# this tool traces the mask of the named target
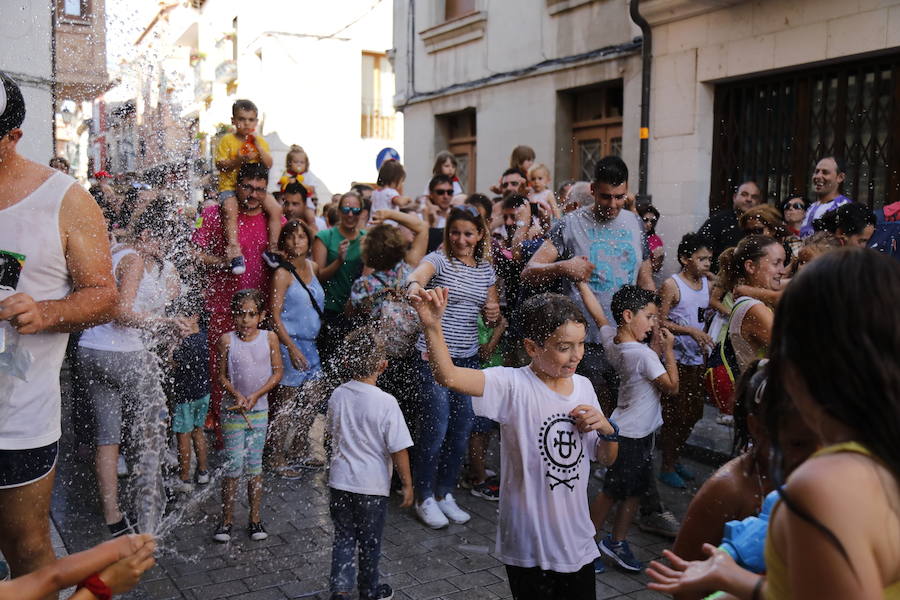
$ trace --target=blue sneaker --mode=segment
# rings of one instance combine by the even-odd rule
[[[606,536],[598,545],[599,550],[604,554],[612,559],[622,568],[629,571],[640,572],[643,568],[643,564],[635,558],[630,549],[628,542],[625,540],[618,542],[613,542],[610,536]]]
[[[686,489],[686,483],[678,473],[674,471],[671,472],[661,472],[658,477],[659,481],[670,487],[678,489]]]
[[[606,572],[606,570],[602,557],[597,557],[594,561],[593,565],[595,574],[601,574]]]
[[[243,256],[237,256],[232,259],[230,264],[232,273],[235,275],[241,275],[245,273],[246,269],[246,265],[245,260]]]
[[[674,468],[676,473],[685,481],[692,481],[696,479],[696,475],[690,470],[681,463],[676,463]]]

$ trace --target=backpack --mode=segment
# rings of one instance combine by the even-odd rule
[[[869,247],[900,260],[900,217],[900,202],[883,207],[881,211],[876,212],[876,216],[877,222],[872,236],[869,243]]]
[[[706,369],[704,373],[704,383],[709,396],[722,414],[733,414],[735,381],[740,372],[736,355],[730,336],[731,315],[722,326],[716,343],[707,360]],[[736,303],[732,309],[733,316],[734,310],[748,299]]]

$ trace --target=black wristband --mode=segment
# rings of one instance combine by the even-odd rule
[[[762,588],[765,582],[765,577],[760,576],[752,591],[751,600],[762,600]]]
[[[619,426],[613,421],[609,419],[609,423],[613,428],[613,434],[601,434],[599,430],[596,430],[598,437],[602,440],[610,442],[619,442]]]

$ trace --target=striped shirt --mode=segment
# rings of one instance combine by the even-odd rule
[[[476,355],[479,349],[478,338],[478,317],[487,299],[488,289],[496,283],[495,269],[489,262],[479,261],[476,266],[469,266],[454,258],[449,260],[442,251],[434,251],[423,258],[435,266],[435,273],[427,287],[449,287],[448,305],[441,321],[445,337],[452,358],[464,358]],[[424,352],[426,348],[424,336],[420,335],[416,345],[417,350]]]

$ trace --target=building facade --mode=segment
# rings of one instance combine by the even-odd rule
[[[806,192],[816,158],[837,153],[848,160],[847,194],[876,207],[900,199],[900,145],[889,132],[900,129],[900,0],[821,1],[817,0],[645,0],[637,3],[652,35],[648,191],[663,216],[658,230],[667,242],[670,268],[674,268],[674,249],[681,234],[697,228],[713,209],[730,204],[732,187],[747,179],[757,180],[770,202]],[[460,157],[467,191],[487,191],[507,166],[512,147],[523,143],[534,147],[538,161],[549,165],[555,184],[566,178],[587,179],[596,160],[605,154],[620,154],[632,168],[631,189],[637,190],[641,94],[641,31],[631,22],[628,0],[529,0],[513,3],[484,0],[394,0],[395,69],[398,75],[396,105],[405,115],[408,179],[415,190],[427,182],[435,153],[448,148]]]

